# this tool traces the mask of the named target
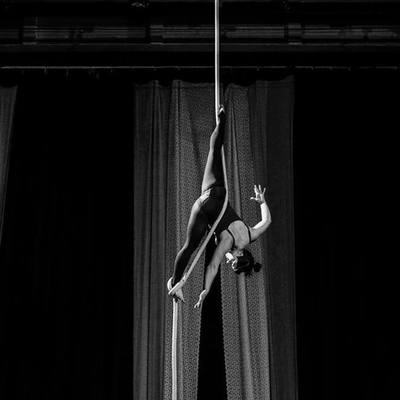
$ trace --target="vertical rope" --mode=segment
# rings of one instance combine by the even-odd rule
[[[214,63],[215,85],[214,87],[215,91],[215,113],[216,123],[218,123],[218,113],[220,106],[220,71],[219,64],[220,59],[219,55],[220,45],[219,35],[220,31],[219,26],[219,0],[215,0],[214,3]]]
[[[221,149],[224,177],[224,181],[226,192],[224,203],[220,213],[218,217],[212,226],[207,236],[192,262],[187,272],[183,275],[181,279],[171,290],[176,290],[182,287],[186,282],[202,254],[208,242],[213,234],[225,211],[227,206],[228,200],[228,185],[224,149],[223,145]],[[215,90],[216,120],[218,123],[218,113],[220,105],[220,92],[219,69],[219,0],[215,0],[215,71]]]
[[[178,313],[179,309],[178,300],[173,299],[173,313],[172,336],[172,356],[171,360],[172,366],[172,400],[177,400],[177,339],[178,317]]]
[[[222,156],[222,160],[226,193],[223,206],[219,215],[210,230],[203,243],[192,262],[188,270],[182,277],[180,281],[171,289],[170,284],[172,280],[170,279],[168,287],[169,291],[181,288],[186,282],[202,254],[226,210],[228,199],[228,185],[224,149],[223,145],[221,149]],[[220,46],[220,35],[219,12],[220,5],[218,0],[214,0],[214,19],[215,23],[214,52],[215,86],[215,111],[216,123],[218,123],[218,114],[220,106],[220,70],[219,66]],[[172,338],[172,354],[171,358],[172,370],[172,400],[177,400],[177,389],[178,385],[177,370],[178,366],[177,359],[177,343],[178,339],[177,335],[179,312],[178,301],[173,298],[173,315]]]

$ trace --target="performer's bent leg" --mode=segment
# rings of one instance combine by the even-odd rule
[[[223,145],[224,141],[225,127],[225,117],[224,112],[220,114],[220,123],[216,127],[214,131],[211,136],[210,140],[209,151],[206,166],[204,171],[202,185],[202,193],[211,186],[214,185],[219,185],[224,186],[224,179],[222,159],[221,149]]]
[[[207,230],[208,224],[207,217],[201,212],[199,199],[193,205],[187,228],[187,236],[184,245],[177,255],[175,261],[172,285],[173,286],[180,281],[192,254],[197,248]]]

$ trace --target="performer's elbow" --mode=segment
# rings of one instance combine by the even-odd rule
[[[272,222],[271,218],[270,218],[266,220],[263,226],[262,231],[263,232],[265,232],[271,223]]]

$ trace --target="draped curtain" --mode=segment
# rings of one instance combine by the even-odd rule
[[[8,164],[12,123],[16,94],[16,87],[6,88],[0,86],[0,244],[1,242],[5,201],[8,170]]]
[[[238,276],[222,264],[221,269],[222,312],[227,393],[228,399],[296,399],[294,279],[293,243],[293,223],[291,146],[293,98],[293,82],[290,77],[279,81],[258,81],[247,86],[231,84],[226,88],[224,101],[227,111],[226,155],[231,203],[248,224],[253,225],[260,219],[259,209],[249,200],[254,182],[266,186],[273,222],[266,235],[250,246],[255,257],[263,266],[261,272],[250,277]],[[170,368],[172,303],[166,292],[166,281],[172,273],[174,257],[185,239],[186,226],[192,204],[200,194],[201,179],[206,160],[209,137],[214,126],[213,85],[206,83],[193,83],[174,81],[168,86],[154,81],[147,84],[136,85],[134,91],[134,216],[133,317],[133,390],[136,399],[169,399],[171,395],[171,373]],[[203,285],[204,255],[200,260],[184,290],[187,303],[179,305],[181,318],[178,330],[178,399],[196,399],[201,320],[199,311],[193,308]]]
[[[251,147],[254,161],[255,178],[257,182],[266,182],[268,193],[268,200],[272,215],[272,223],[268,229],[268,234],[260,237],[261,251],[266,264],[264,280],[269,320],[269,347],[271,394],[272,399],[292,400],[297,398],[296,322],[295,301],[294,209],[293,180],[293,143],[292,138],[293,130],[294,88],[292,78],[280,81],[258,82],[249,89],[249,114]]]

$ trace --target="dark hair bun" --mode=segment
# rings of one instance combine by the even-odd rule
[[[238,261],[234,269],[234,272],[238,274],[244,272],[246,276],[251,275],[253,269],[256,273],[257,272],[261,269],[261,264],[257,263],[254,262],[254,258],[250,251],[244,248],[243,252],[243,256],[239,257],[238,256]]]
[[[262,266],[260,263],[255,263],[253,268],[255,272],[259,272]]]

